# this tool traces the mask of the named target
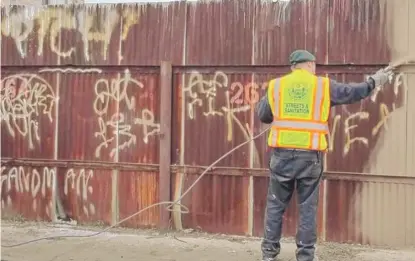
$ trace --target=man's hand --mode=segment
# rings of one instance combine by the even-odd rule
[[[375,83],[375,87],[383,86],[385,84],[390,81],[393,76],[393,71],[390,69],[386,70],[384,69],[380,69],[373,75],[368,78],[372,78]]]

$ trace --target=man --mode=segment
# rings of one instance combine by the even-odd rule
[[[374,88],[386,84],[393,73],[380,70],[373,75],[365,82],[354,84],[343,84],[325,77],[315,77],[315,57],[310,52],[303,50],[296,50],[289,57],[292,72],[280,78],[270,80],[266,96],[261,99],[257,106],[257,113],[262,123],[272,124],[268,140],[268,145],[271,149],[269,169],[271,173],[268,191],[265,217],[264,238],[262,244],[263,261],[273,261],[280,252],[280,242],[282,231],[282,217],[296,187],[299,207],[299,220],[296,238],[297,249],[296,254],[297,261],[314,261],[316,239],[316,214],[318,207],[319,186],[323,171],[323,153],[328,147],[327,141],[329,112],[331,106],[354,103],[368,97]]]

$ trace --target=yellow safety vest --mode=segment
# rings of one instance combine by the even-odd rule
[[[271,107],[274,119],[268,139],[268,146],[273,147],[288,148],[323,151],[327,149],[327,144],[326,135],[329,131],[328,125],[328,121],[330,109],[330,96],[329,79],[325,77],[318,77],[305,70],[297,69],[291,73],[279,78],[271,80],[268,87],[267,94],[268,100]]]

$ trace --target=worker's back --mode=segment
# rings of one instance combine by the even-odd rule
[[[301,149],[324,150],[328,147],[325,135],[328,131],[327,123],[329,112],[330,103],[329,90],[329,82],[327,78],[323,77],[318,77],[307,71],[301,69],[297,69],[289,74],[271,81],[268,91],[268,98],[274,117],[273,128],[269,135],[268,144],[270,147],[293,148]]]

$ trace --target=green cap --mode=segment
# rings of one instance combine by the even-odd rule
[[[305,50],[296,50],[290,54],[289,59],[290,64],[293,65],[304,62],[309,62],[316,61],[316,59],[314,55],[309,52]]]

